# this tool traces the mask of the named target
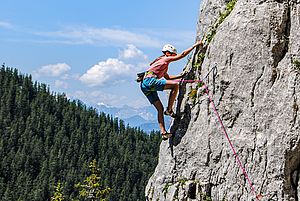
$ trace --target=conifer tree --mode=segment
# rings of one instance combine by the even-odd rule
[[[75,187],[79,189],[79,193],[80,197],[86,198],[87,200],[94,201],[105,201],[108,196],[109,192],[111,191],[110,188],[104,188],[101,183],[100,179],[101,179],[100,175],[100,171],[97,167],[96,162],[96,160],[92,160],[94,161],[90,162],[89,167],[91,174],[85,179],[83,183],[81,183],[79,182]]]
[[[51,201],[65,201],[65,198],[63,192],[63,188],[60,182],[59,181],[56,187],[55,193],[54,194],[52,198],[51,196]]]

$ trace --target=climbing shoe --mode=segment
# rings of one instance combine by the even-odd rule
[[[176,118],[178,116],[172,111],[174,110],[170,110],[169,112],[168,108],[164,113],[164,114],[172,117],[172,118]]]
[[[160,134],[162,135],[162,139],[165,140],[170,139],[168,138],[172,137],[172,133],[169,133],[168,132]]]

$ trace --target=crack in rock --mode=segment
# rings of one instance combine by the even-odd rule
[[[273,14],[270,18],[271,36],[271,45],[272,49],[271,49],[273,61],[272,68],[272,73],[270,83],[271,81],[271,86],[273,86],[278,76],[278,71],[277,67],[279,63],[285,56],[288,51],[289,41],[291,26],[291,15],[290,17],[291,9],[289,4],[290,2],[288,1],[286,2],[282,0],[276,2],[280,3],[284,3],[283,8],[282,14],[278,20],[278,10],[274,8]]]

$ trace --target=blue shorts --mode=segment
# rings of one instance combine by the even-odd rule
[[[151,104],[152,104],[159,99],[157,91],[163,91],[166,84],[166,80],[164,79],[149,78],[145,78],[141,83],[141,89],[142,91],[148,99]]]

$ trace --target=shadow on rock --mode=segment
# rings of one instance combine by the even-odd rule
[[[181,140],[186,133],[191,119],[191,109],[189,104],[186,104],[184,108],[183,112],[180,112],[180,107],[182,103],[184,97],[185,91],[185,84],[181,85],[180,93],[178,97],[178,101],[176,111],[179,117],[175,119],[174,120],[170,129],[170,132],[173,133],[173,137],[169,140],[169,149],[170,147],[172,158],[173,156],[173,146],[178,146],[176,145],[180,144]]]

